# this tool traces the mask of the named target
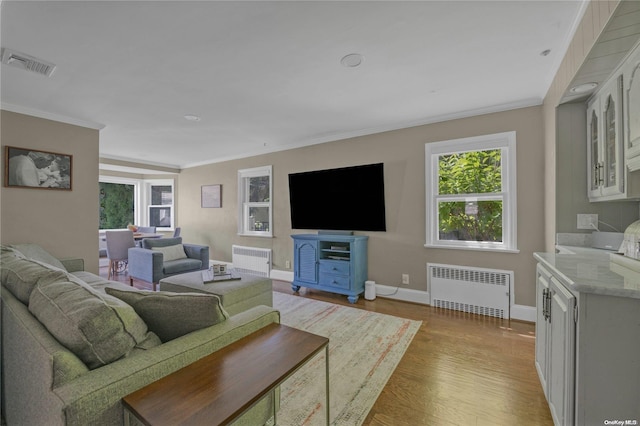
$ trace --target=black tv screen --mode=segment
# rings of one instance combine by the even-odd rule
[[[346,231],[386,231],[386,223],[384,185],[384,170],[383,163],[289,174],[289,189],[292,229],[299,229],[337,230]]]

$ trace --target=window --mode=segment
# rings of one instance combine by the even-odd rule
[[[426,247],[469,249],[517,252],[516,213],[516,143],[515,131],[497,134],[425,144],[426,198]]]
[[[238,205],[239,209],[238,226],[238,233],[242,235],[272,236],[272,166],[266,166],[257,168],[238,170]]]
[[[101,182],[99,184],[99,206],[100,210],[99,229],[119,229],[126,228],[128,224],[133,224],[135,221],[135,196],[136,188],[135,184],[108,182]]]
[[[154,226],[158,228],[165,228],[170,229],[174,228],[173,211],[174,206],[173,201],[173,180],[163,181],[147,181],[148,195],[148,222],[149,226]]]
[[[147,180],[104,176],[100,176],[99,183],[100,195],[100,229],[125,229],[130,223],[142,226],[156,226],[160,230],[167,231],[174,228],[174,179]]]

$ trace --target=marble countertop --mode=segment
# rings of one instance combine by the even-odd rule
[[[623,257],[623,256],[610,251],[582,247],[558,246],[558,253],[548,253],[542,252],[534,253],[534,257],[544,265],[556,272],[568,286],[571,291],[582,293],[589,293],[640,299],[640,261]],[[612,263],[612,256],[616,257]]]

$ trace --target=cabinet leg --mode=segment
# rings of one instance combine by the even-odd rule
[[[292,284],[292,288],[291,286],[293,292],[298,292],[300,288],[300,287],[301,286],[297,285]]]
[[[348,296],[347,298],[350,303],[354,304],[358,301],[359,297],[360,296],[357,295],[353,296]]]

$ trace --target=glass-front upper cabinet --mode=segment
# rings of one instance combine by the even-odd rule
[[[588,105],[588,156],[589,166],[588,179],[589,197],[592,201],[596,199],[609,200],[623,198],[625,194],[625,170],[624,147],[622,135],[622,75],[606,83]]]
[[[630,171],[640,170],[640,45],[639,43],[631,54],[623,69],[623,80],[624,84],[623,93],[623,106],[624,110],[623,117],[623,134],[625,141],[626,158]]]
[[[587,133],[588,149],[587,153],[588,157],[588,189],[590,198],[600,196],[601,181],[602,181],[600,172],[601,166],[599,130],[600,116],[600,98],[595,98],[588,104],[587,115]]]

